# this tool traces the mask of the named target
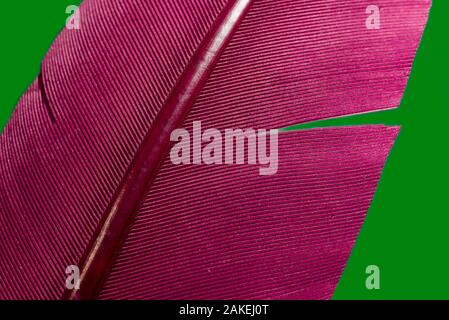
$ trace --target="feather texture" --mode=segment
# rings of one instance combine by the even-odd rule
[[[0,298],[60,298],[65,288],[65,266],[78,264],[102,216],[144,137],[166,97],[188,63],[197,47],[224,5],[225,1],[101,1],[84,1],[80,8],[81,30],[64,30],[52,46],[42,65],[43,79],[47,96],[56,118],[54,125],[50,120],[36,80],[21,99],[1,137],[1,231]],[[36,285],[35,279],[39,279],[40,285]]]
[[[186,72],[213,30],[235,1],[217,0],[176,1],[125,1],[85,0],[80,8],[81,30],[64,30],[52,46],[42,64],[42,73],[22,98],[1,137],[0,164],[0,298],[58,299],[64,291],[66,266],[79,263],[95,242],[112,201],[118,193],[145,140],[179,83],[193,81]],[[330,298],[369,205],[385,159],[397,133],[397,128],[367,127],[363,128],[317,130],[281,135],[281,171],[271,180],[250,175],[251,167],[174,167],[164,153],[160,154],[161,170],[154,173],[154,182],[145,188],[145,197],[135,203],[137,219],[116,259],[106,262],[114,267],[99,296],[103,298]],[[431,1],[419,0],[377,1],[382,9],[381,30],[368,30],[364,27],[367,4],[362,1],[336,1],[253,0],[251,8],[239,25],[200,92],[185,121],[173,124],[189,128],[194,120],[202,121],[205,128],[277,128],[308,121],[394,107],[399,105]],[[55,117],[52,122],[47,107]]]
[[[335,288],[371,201],[383,164],[399,129],[375,126],[371,127],[337,128],[321,129],[284,133],[279,135],[279,172],[274,176],[259,177],[256,166],[207,166],[201,165],[186,167],[175,166],[167,159],[143,200],[128,237],[115,262],[110,276],[99,297],[105,299],[330,299]]]

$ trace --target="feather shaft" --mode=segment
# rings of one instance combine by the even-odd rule
[[[90,246],[82,260],[81,282],[78,290],[72,290],[64,292],[64,298],[70,300],[83,299],[94,299],[107,275],[114,257],[124,238],[129,225],[147,186],[154,177],[170,143],[170,133],[182,123],[221,55],[252,4],[252,0],[233,0],[227,4],[198,49],[176,85],[171,92],[160,112],[138,151],[131,166],[109,205],[95,234]]]

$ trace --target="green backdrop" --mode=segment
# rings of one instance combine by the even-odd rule
[[[351,125],[373,123],[402,124],[402,130],[388,161],[368,216],[334,297],[340,299],[449,299],[449,213],[448,202],[449,154],[447,150],[449,134],[449,0],[434,0],[428,25],[415,61],[411,77],[401,107],[395,110],[318,122],[300,126],[300,128],[322,126]],[[65,10],[69,4],[79,4],[80,0],[59,0],[55,1],[3,1],[0,16],[1,47],[0,52],[0,130],[2,130],[19,98],[39,72],[40,62],[54,39],[64,25],[67,17]],[[365,286],[366,275],[365,270],[368,265],[377,265],[380,269],[380,290],[368,290]]]

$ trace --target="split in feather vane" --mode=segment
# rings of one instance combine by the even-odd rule
[[[366,30],[364,1],[242,1],[124,1],[86,0],[81,7],[81,30],[63,30],[42,63],[41,86],[35,81],[20,101],[1,137],[0,164],[0,299],[58,299],[65,289],[65,267],[82,262],[86,277],[71,298],[204,299],[269,299],[330,298],[339,278],[370,203],[385,160],[398,130],[381,126],[321,129],[280,134],[279,171],[275,176],[260,177],[252,166],[174,166],[165,153],[171,128],[190,128],[193,121],[201,121],[205,128],[278,128],[308,121],[395,107],[399,104],[428,13],[430,1],[377,1],[382,10],[381,30]],[[42,97],[46,97],[56,120],[52,123]],[[147,158],[153,158],[150,171],[143,171]],[[107,226],[119,211],[123,213],[111,228]],[[213,43],[220,43],[218,52],[206,50]],[[208,69],[193,71],[200,60]],[[188,97],[188,101],[172,101],[173,97]],[[177,88],[194,89],[181,93]]]

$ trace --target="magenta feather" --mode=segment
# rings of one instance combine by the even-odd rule
[[[331,298],[371,201],[386,158],[399,129],[380,126],[321,129],[280,134],[279,174],[261,178],[251,166],[173,166],[166,155],[168,129],[191,127],[193,121],[201,121],[205,128],[279,128],[302,122],[397,107],[400,102],[427,17],[430,1],[418,0],[377,1],[382,10],[381,30],[366,30],[366,2],[353,0],[341,1],[254,0],[132,1],[85,0],[80,8],[81,30],[64,30],[52,46],[42,64],[42,73],[21,99],[1,137],[0,164],[0,299],[59,299],[65,291],[65,267],[75,264],[85,268],[90,257],[94,257],[92,271],[87,271],[81,290],[70,298],[203,299],[270,299]],[[211,60],[204,60],[219,37],[219,30],[228,31]],[[111,229],[107,223],[118,204],[120,214]],[[154,159],[148,172],[144,171],[147,159]],[[205,61],[206,70],[194,68]],[[229,12],[238,14],[237,20],[230,19]],[[192,86],[193,91],[178,91]],[[184,104],[175,98],[186,97]]]

